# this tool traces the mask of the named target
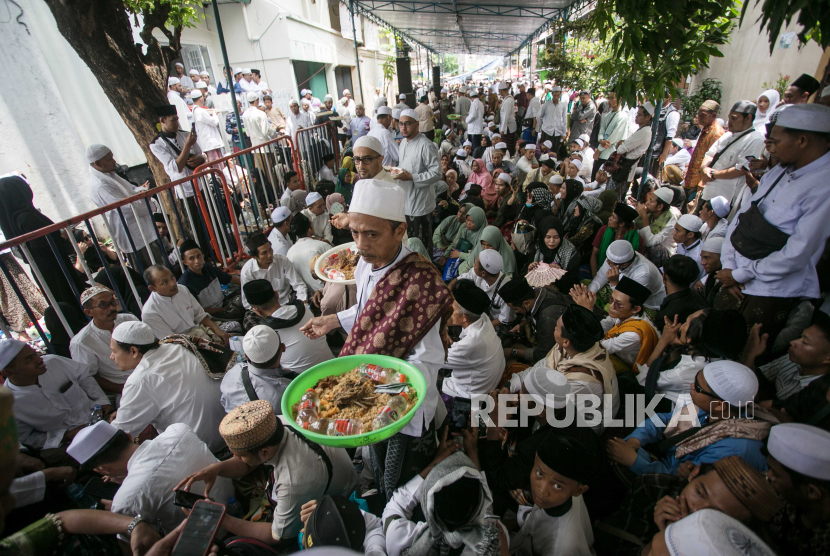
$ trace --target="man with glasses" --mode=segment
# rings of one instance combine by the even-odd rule
[[[353,160],[360,180],[369,179],[384,181],[392,184],[396,184],[395,180],[389,172],[384,169],[382,162],[384,157],[382,153],[383,149],[381,142],[375,137],[368,135],[360,138],[355,142],[353,150]],[[349,226],[349,215],[346,211],[331,216],[331,221],[334,226],[340,229],[347,229]]]
[[[116,364],[110,358],[110,342],[113,329],[121,323],[139,320],[129,312],[122,312],[118,298],[111,289],[97,284],[81,292],[80,301],[85,315],[92,320],[73,337],[70,343],[70,352],[73,359],[90,367],[92,376],[114,404],[116,395],[120,394],[129,374],[119,370]]]
[[[651,310],[658,311],[666,294],[661,273],[657,267],[643,255],[635,252],[633,246],[625,239],[612,242],[607,249],[605,261],[588,287],[592,293],[599,293],[602,288],[607,285],[613,290],[622,278],[626,276],[648,288],[652,293],[644,303],[644,307]]]

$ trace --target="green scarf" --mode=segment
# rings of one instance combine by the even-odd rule
[[[666,209],[666,210],[650,224],[650,229],[653,234],[657,234],[666,227],[666,225],[671,218],[672,217],[672,213],[670,209]]]
[[[485,241],[496,249],[502,257],[503,261],[503,267],[502,272],[508,280],[515,274],[516,270],[515,256],[511,248],[505,240],[499,229],[494,226],[486,226],[482,232],[478,241],[474,246],[466,260],[459,266],[459,274],[463,274],[473,268],[476,259],[483,250],[481,242]]]
[[[598,253],[598,266],[602,266],[606,258],[607,247],[615,240],[615,230],[607,226],[602,238]],[[631,244],[635,252],[639,249],[639,230],[631,230],[623,238]]]

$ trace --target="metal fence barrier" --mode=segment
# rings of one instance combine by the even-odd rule
[[[335,167],[333,171],[336,177],[340,159],[339,154],[340,150],[335,127],[330,121],[307,128],[297,130],[296,137],[297,150],[305,180],[305,186],[308,191],[313,191],[318,181],[318,174],[323,165],[323,158],[327,153],[335,156]]]

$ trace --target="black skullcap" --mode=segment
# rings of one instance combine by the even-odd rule
[[[244,283],[242,289],[244,294],[249,304],[261,306],[266,304],[270,301],[275,298],[275,293],[271,284],[270,281],[263,279],[259,279]]]
[[[554,170],[556,166],[556,162],[552,159],[548,158],[550,159],[543,160],[541,163],[546,166]]]
[[[515,278],[500,287],[497,294],[507,303],[515,303],[520,302],[533,294],[534,290],[528,284],[526,279],[522,277],[523,278]]]
[[[319,502],[307,522],[304,540],[309,549],[324,546],[336,546],[356,551],[363,552],[363,546],[366,530],[365,520],[357,504],[340,495],[331,496],[326,495]]]
[[[480,315],[488,311],[490,304],[490,300],[486,293],[472,281],[467,279],[462,279],[457,281],[453,294],[456,301],[463,308],[475,314]]]
[[[187,239],[180,245],[179,250],[183,257],[187,251],[194,249],[199,249],[201,252],[201,249],[197,243],[192,239]]]
[[[537,455],[542,463],[560,475],[584,484],[592,480],[601,470],[601,454],[596,443],[589,443],[573,436],[556,431],[547,435],[537,450]]]
[[[594,316],[593,312],[586,308],[575,304],[567,307],[562,315],[563,325],[568,332],[581,339],[595,343],[604,338],[604,332],[599,320]]]
[[[330,160],[334,160],[335,158],[333,154],[329,153],[328,153],[323,156],[323,161],[326,162]]]
[[[624,203],[617,203],[615,207],[613,212],[617,215],[618,219],[627,224],[631,224],[638,216],[637,211],[632,207]]]
[[[791,85],[797,87],[803,91],[807,92],[810,94],[812,94],[818,90],[820,86],[820,82],[813,77],[805,73],[795,80]]]
[[[462,477],[453,483],[444,487],[434,494],[434,505],[436,516],[446,525],[449,530],[453,531],[471,522],[475,517],[481,503],[482,489],[481,482],[477,479],[469,477]]]
[[[176,106],[169,104],[155,107],[154,110],[157,116],[159,117],[172,116],[177,114]]]
[[[704,318],[702,330],[702,340],[707,350],[714,356],[725,359],[737,359],[746,345],[748,339],[747,324],[743,315],[735,310],[713,310]]]
[[[616,290],[629,296],[633,305],[637,305],[642,306],[651,295],[651,291],[646,287],[626,276],[623,276],[620,280],[616,288]]]
[[[166,222],[162,213],[154,213],[153,216],[154,222],[166,224]]]

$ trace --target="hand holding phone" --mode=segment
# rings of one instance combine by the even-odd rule
[[[174,505],[188,509],[192,509],[197,502],[207,499],[204,496],[192,493],[182,490],[175,490]]]
[[[205,556],[210,553],[212,544],[226,512],[224,505],[204,500],[200,500],[194,504],[193,509],[188,517],[172,551],[172,556]]]

